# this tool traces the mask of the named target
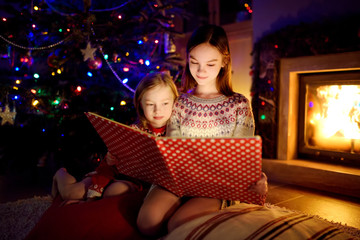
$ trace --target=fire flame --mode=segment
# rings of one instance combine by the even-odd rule
[[[311,138],[318,145],[334,145],[335,148],[343,148],[343,144],[348,145],[344,147],[348,150],[354,151],[354,142],[357,141],[357,145],[359,144],[360,134],[360,85],[325,85],[323,86],[318,86],[315,91],[308,95],[308,114],[307,119],[311,126]]]
[[[324,86],[318,87],[317,92],[318,98],[323,99],[323,106],[318,125],[322,129],[321,134],[326,138],[336,135],[341,135],[346,138],[355,139],[360,139],[360,86],[354,85],[332,85],[328,86]]]

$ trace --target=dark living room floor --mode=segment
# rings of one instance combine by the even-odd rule
[[[360,229],[360,199],[353,198],[339,195],[305,188],[281,183],[276,183],[270,181],[267,202],[277,206],[299,211],[311,215],[317,215],[325,219]],[[49,178],[43,179],[30,179],[27,177],[7,177],[3,175],[0,175],[0,203],[11,201],[15,201],[19,199],[30,198],[34,196],[43,196],[49,194],[51,182]]]

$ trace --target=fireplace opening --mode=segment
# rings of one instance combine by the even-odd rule
[[[324,72],[300,74],[299,78],[300,82],[299,95],[298,144],[298,153],[299,157],[318,161],[329,161],[337,163],[345,163],[353,165],[360,165],[360,71],[339,71],[335,72]]]

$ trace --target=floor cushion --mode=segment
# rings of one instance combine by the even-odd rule
[[[136,230],[136,219],[138,211],[142,203],[146,192],[141,192],[129,193],[124,195],[106,198],[94,201],[61,206],[62,200],[59,196],[55,198],[51,206],[43,215],[40,220],[27,236],[25,240],[29,240],[38,239],[36,240],[79,239],[95,240],[102,239],[146,239]]]
[[[277,208],[272,208],[244,203],[240,203],[223,210],[200,217],[185,223],[174,230],[166,236],[163,240],[181,240],[185,239],[189,240],[194,239],[222,239],[231,240],[248,239],[246,240],[255,239],[299,240],[310,239],[328,239],[337,240],[354,239],[352,236],[346,233],[340,228],[329,222],[321,219],[317,217],[304,214],[285,209]]]

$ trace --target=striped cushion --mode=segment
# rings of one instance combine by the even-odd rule
[[[204,239],[220,239],[225,240],[238,239],[284,239],[288,240],[307,239],[352,239],[351,236],[345,233],[334,225],[326,221],[313,216],[303,214],[284,209],[276,208],[269,208],[261,206],[242,203],[230,207],[221,211],[203,216],[186,223],[177,228],[164,238],[173,240],[180,239],[195,240]]]

